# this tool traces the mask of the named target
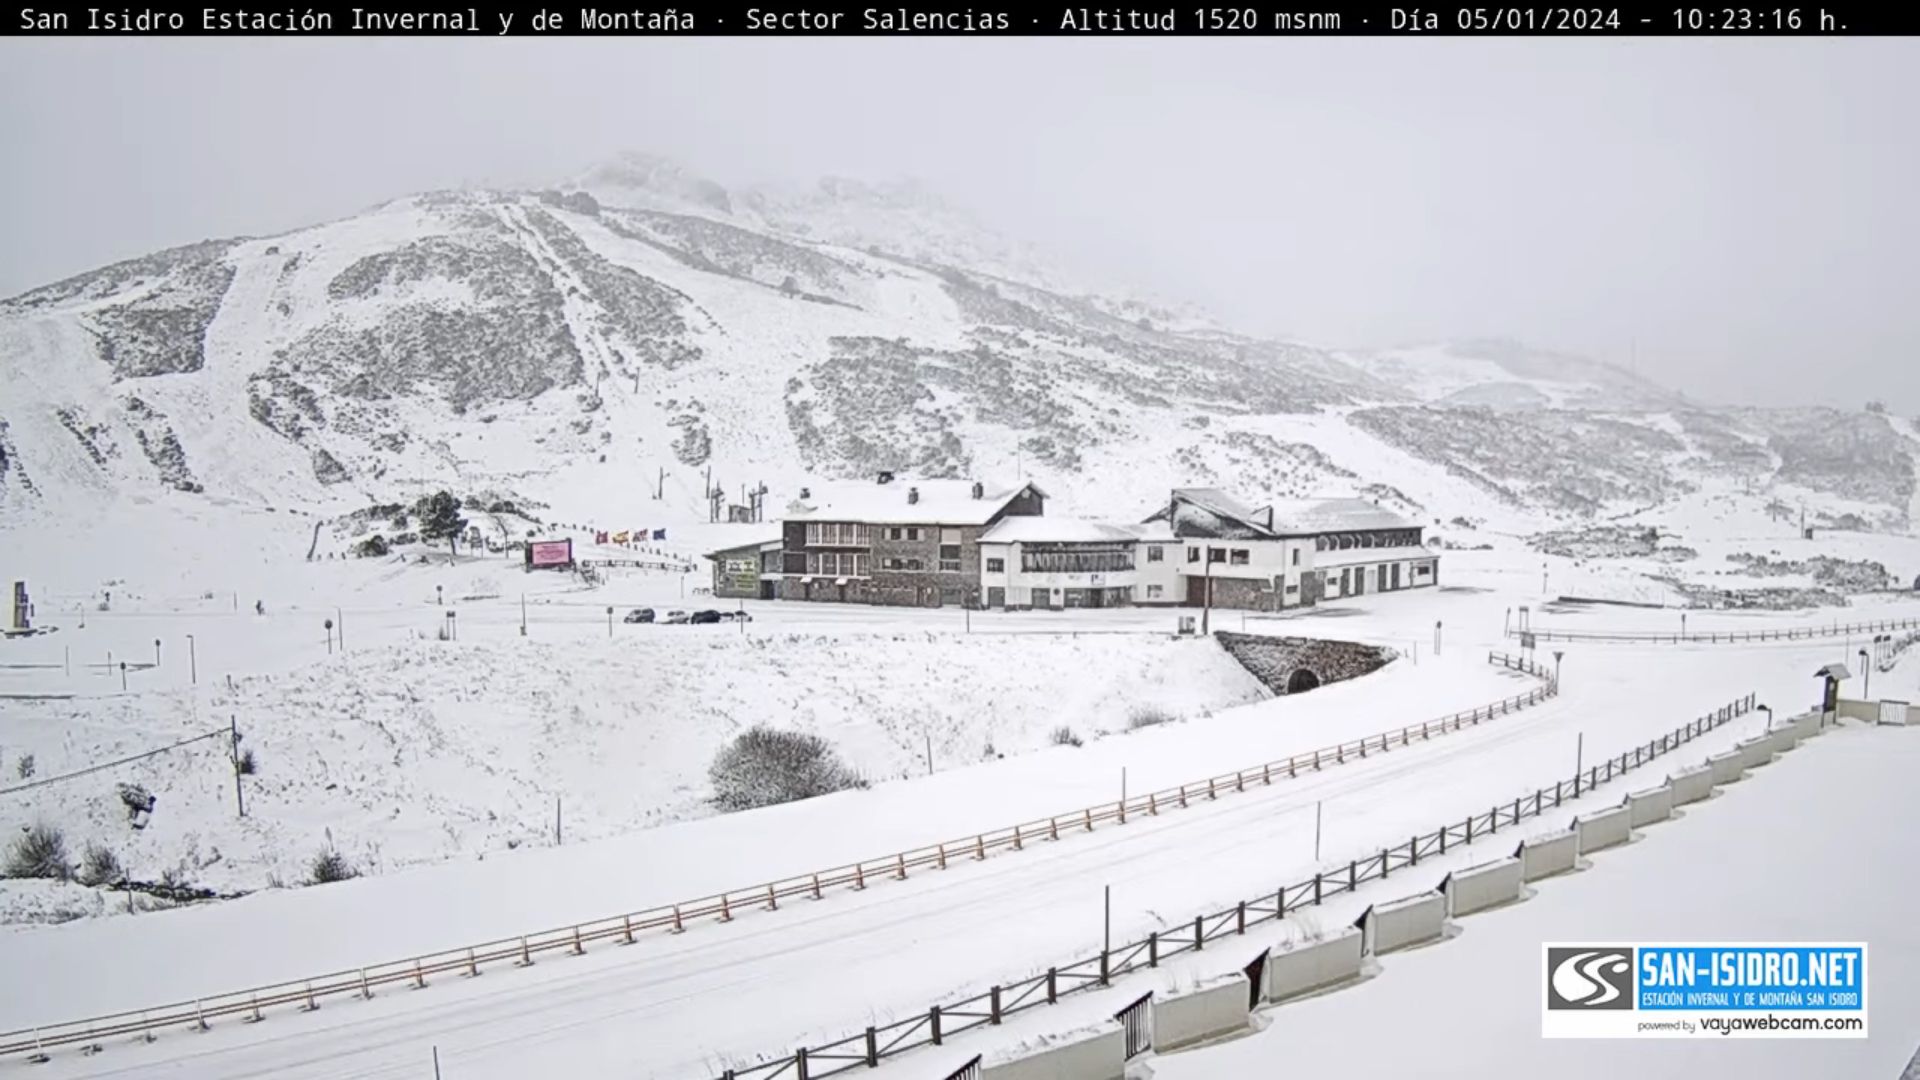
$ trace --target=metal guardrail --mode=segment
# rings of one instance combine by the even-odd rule
[[[255,1022],[268,1010],[291,1006],[310,1012],[323,998],[352,995],[370,999],[377,988],[400,985],[418,988],[440,975],[477,976],[482,967],[502,963],[529,967],[541,953],[583,953],[588,944],[610,941],[630,945],[645,931],[682,932],[690,921],[709,919],[725,922],[755,909],[777,910],[782,899],[820,898],[827,889],[859,889],[927,867],[945,869],[953,859],[985,859],[991,852],[1023,850],[1024,845],[1143,815],[1153,816],[1224,795],[1360,760],[1480,724],[1534,705],[1558,693],[1552,674],[1534,662],[1501,653],[1489,653],[1488,662],[1542,680],[1534,690],[1442,718],[1352,740],[1152,792],[877,858],[669,905],[615,915],[525,935],[327,973],[304,979],[97,1017],[0,1033],[0,1056],[26,1054],[41,1058],[50,1047],[98,1045],[98,1040],[182,1026],[203,1029],[214,1019],[237,1016]],[[855,1054],[861,1063],[945,1037],[937,1011],[925,1030],[907,1029],[882,1046],[873,1042],[848,1050],[849,1040],[811,1051],[814,1056]],[[957,1030],[999,1020],[963,1015]],[[813,1071],[803,1064],[797,1076],[828,1076],[839,1070]]]
[[[1185,953],[1203,951],[1210,941],[1246,934],[1248,926],[1283,919],[1291,912],[1358,889],[1362,885],[1455,848],[1497,835],[1502,829],[1545,814],[1604,783],[1617,779],[1757,709],[1756,695],[1750,693],[1702,717],[1562,780],[1424,833],[1332,873],[1322,872],[1218,911],[1196,915],[1176,933],[1151,932],[1146,937],[987,991],[884,1025],[876,1025],[823,1047],[798,1049],[791,1055],[724,1072],[717,1080],[773,1080],[778,1077],[817,1080],[855,1068],[875,1068],[884,1058],[926,1045],[940,1045],[951,1036],[981,1025],[1002,1023],[1005,1018],[1078,992],[1108,987],[1114,979]],[[1115,1015],[1127,1026],[1130,1057],[1135,1031],[1124,1015],[1151,997],[1151,993]],[[848,1063],[823,1071],[811,1067],[826,1054]],[[836,1055],[849,1045],[866,1049],[857,1059]],[[970,1021],[956,1025],[943,1022],[961,1015]]]
[[[1510,628],[1505,636],[1517,638],[1530,633],[1537,641],[1663,644],[1705,643],[1710,644],[1733,644],[1772,641],[1815,640],[1908,629],[1920,628],[1920,618],[1817,627],[1787,628],[1745,631],[1716,631],[1681,633],[1663,633],[1648,631],[1599,632]]]

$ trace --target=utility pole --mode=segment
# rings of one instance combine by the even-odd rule
[[[154,648],[155,658],[154,665],[157,670],[161,662],[161,640],[157,638],[154,641]]]
[[[342,609],[336,606],[336,631],[338,643],[341,651],[345,652],[344,637],[344,619]]]
[[[1105,967],[1105,956],[1110,953],[1111,945],[1111,884],[1103,886],[1103,972]]]
[[[1316,864],[1320,860],[1321,854],[1322,823],[1323,809],[1323,801],[1316,801],[1315,835],[1314,844],[1314,857]]]
[[[1123,807],[1127,799],[1127,766],[1122,766],[1121,772],[1120,801]]]
[[[1211,549],[1203,545],[1203,582],[1203,615],[1201,632],[1203,637],[1210,633],[1210,613],[1213,596],[1211,572],[1212,561]]]
[[[1434,655],[1437,656],[1441,654],[1442,640],[1442,622],[1436,619],[1434,630]]]
[[[558,847],[562,842],[562,797],[556,793],[555,802],[555,842]]]
[[[930,732],[925,735],[925,751],[928,775],[933,775],[933,760],[931,750]]]
[[[122,677],[122,683],[123,693],[127,688],[127,664],[124,660],[120,662],[120,673]]]
[[[1575,789],[1576,798],[1580,792],[1580,777],[1582,772],[1584,739],[1584,733],[1577,733],[1576,755],[1576,768],[1574,777]]]
[[[233,769],[237,812],[240,819],[246,816],[244,802],[239,746],[240,737],[237,730],[237,717],[230,713],[230,751]]]
[[[520,601],[521,614],[520,631],[520,635],[524,638],[527,634],[527,627],[526,604],[525,596],[523,591]]]

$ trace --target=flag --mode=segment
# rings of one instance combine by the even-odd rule
[[[652,539],[657,541],[666,540],[666,530],[664,529],[655,529],[652,533]]]
[[[625,531],[621,531],[613,534],[610,541],[615,544],[627,544],[629,537],[629,533]]]

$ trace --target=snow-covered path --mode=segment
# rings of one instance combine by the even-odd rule
[[[312,1014],[277,1013],[261,1025],[222,1024],[206,1035],[171,1035],[150,1046],[117,1046],[93,1059],[63,1053],[49,1075],[259,1076],[407,1075],[438,1045],[443,1064],[460,1077],[508,1077],[556,1067],[575,1075],[698,1076],[719,1073],[725,1053],[778,1052],[916,1009],[966,988],[1020,976],[1051,961],[1080,955],[1098,941],[1101,886],[1114,887],[1116,941],[1313,871],[1314,803],[1325,803],[1324,861],[1337,864],[1570,771],[1573,733],[1582,730],[1589,760],[1618,751],[1755,688],[1788,701],[1817,652],[1649,654],[1582,675],[1563,699],[1442,741],[1206,806],[952,869],[738,920],[624,948],[602,947],[585,956],[543,959],[529,970],[488,970],[477,980],[443,979],[426,991],[387,990],[370,1003],[347,1001]],[[1676,768],[1764,724],[1758,713],[1672,760]],[[124,960],[163,978],[130,940]],[[59,970],[56,957],[40,956],[32,970]]]
[[[1535,897],[1519,905],[1466,919],[1460,940],[1387,958],[1382,976],[1351,989],[1278,1007],[1264,1014],[1271,1024],[1250,1038],[1149,1062],[1155,1080],[1208,1080],[1305,1072],[1321,1076],[1351,1061],[1356,1043],[1367,1046],[1369,1075],[1444,1078],[1531,1076],[1576,1080],[1716,1076],[1761,1080],[1798,1080],[1809,1077],[1897,1078],[1920,1044],[1920,939],[1910,914],[1917,876],[1911,830],[1898,824],[1920,814],[1920,790],[1910,780],[1920,767],[1920,729],[1844,726],[1810,742],[1720,797],[1687,807],[1685,819],[1660,826],[1641,841],[1597,857],[1594,870],[1541,884]],[[1869,943],[1869,1032],[1865,1040],[1546,1040],[1540,1033],[1541,942],[1564,941],[1863,941]],[[1375,1037],[1389,1016],[1394,1038]]]

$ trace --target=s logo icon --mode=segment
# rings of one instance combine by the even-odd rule
[[[1547,966],[1548,1009],[1631,1009],[1634,1005],[1633,949],[1616,947],[1554,947],[1548,949]]]

